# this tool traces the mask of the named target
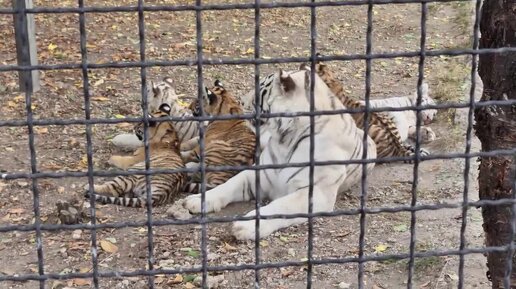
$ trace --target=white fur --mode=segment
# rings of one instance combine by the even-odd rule
[[[401,141],[405,141],[409,138],[415,140],[416,136],[416,121],[417,119],[416,112],[412,110],[405,110],[403,111],[389,111],[387,112],[393,119],[397,127],[401,137]],[[398,108],[416,106],[417,102],[417,89],[411,96],[395,97],[380,99],[371,99],[369,103],[371,108]],[[420,138],[422,143],[427,143],[436,139],[436,135],[430,127],[424,126],[422,124],[421,129]],[[429,105],[435,105],[435,101],[429,96],[428,84],[424,82],[421,87],[422,91],[422,99],[421,104],[422,106]],[[433,121],[434,118],[437,113],[437,109],[426,109],[421,111],[422,122],[426,125]],[[365,106],[365,100],[360,102]]]
[[[290,168],[260,170],[260,180],[261,197],[273,200],[259,210],[262,215],[308,213],[309,175],[309,167],[288,167]],[[269,119],[260,129],[270,137],[260,156],[260,164],[282,164],[308,162],[310,142],[310,117],[294,117]],[[362,143],[364,132],[357,128],[350,114],[315,116],[315,141],[314,160],[319,161],[361,159],[363,150]],[[348,189],[360,180],[362,172],[362,164],[316,166],[314,170],[313,205],[313,212],[328,212],[333,210],[337,194]],[[310,110],[307,95],[307,71],[302,70],[288,74],[295,81],[295,90],[285,91],[279,80],[279,73],[275,74],[268,96],[264,98],[263,109],[272,112],[305,112]],[[206,212],[219,211],[230,203],[249,200],[255,197],[255,170],[247,170],[239,173],[223,184],[206,192]],[[315,110],[345,109],[343,105],[316,74],[315,83]],[[260,221],[260,239],[279,229],[304,222],[306,218],[294,219],[269,219]],[[233,224],[233,234],[238,239],[255,239],[255,220],[238,221]],[[193,213],[201,213],[201,194],[194,194],[180,201],[186,209]],[[368,137],[367,154],[369,158],[376,158],[376,148],[372,139]],[[368,164],[365,169],[370,172],[375,164]],[[254,210],[245,215],[250,216],[256,215]]]

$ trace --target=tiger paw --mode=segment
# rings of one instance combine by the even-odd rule
[[[233,223],[232,229],[232,233],[234,237],[238,240],[254,240],[255,238],[255,230],[256,226],[254,220],[250,220],[246,221],[237,221]],[[260,224],[260,228],[261,230],[261,226],[264,224]]]
[[[197,214],[201,213],[201,194],[195,194],[189,196],[184,199],[183,203],[183,207],[189,211],[191,213]],[[213,212],[217,212],[222,209],[222,205],[220,201],[216,199],[210,198],[208,193],[205,200],[206,212],[207,213]]]
[[[166,212],[168,217],[170,217],[175,219],[182,220],[190,219],[193,217],[187,209],[183,206],[183,201],[185,200],[178,200],[169,208],[168,208]]]
[[[124,170],[127,169],[127,165],[124,162],[124,157],[122,156],[111,156],[108,161],[108,164],[117,168],[124,169]]]
[[[248,220],[244,221],[237,221],[233,223],[232,229],[232,233],[234,237],[238,240],[254,240],[256,237],[255,233],[256,231],[256,220]],[[259,230],[259,237],[260,239],[268,236],[274,232],[278,228],[273,225],[274,221],[270,220],[261,220]],[[247,217],[251,216],[255,216],[255,212],[254,210],[245,215]]]

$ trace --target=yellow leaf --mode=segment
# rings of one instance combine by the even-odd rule
[[[56,45],[52,43],[51,42],[48,46],[48,50],[52,52],[57,48],[57,45]]]
[[[89,279],[73,279],[73,284],[77,286],[82,286],[89,285],[91,284],[91,280]]]
[[[189,103],[183,100],[179,99],[176,101],[181,107],[187,108],[189,105]]]
[[[12,108],[16,107],[16,102],[14,101],[8,101],[8,107]]]
[[[125,116],[120,114],[115,114],[114,117],[118,119],[125,118]]]
[[[101,248],[106,252],[109,253],[116,253],[118,251],[118,247],[112,243],[106,240],[101,240],[100,243]]]
[[[95,87],[100,85],[104,83],[104,79],[100,79],[92,84],[94,85],[92,86],[96,86]]]
[[[224,244],[224,249],[226,249],[228,251],[234,251],[238,250],[236,247],[232,246],[229,244],[225,242],[224,241],[225,246]]]
[[[25,96],[23,95],[19,95],[15,97],[12,99],[16,102],[20,102],[25,99]]]
[[[98,96],[96,97],[91,97],[91,100],[96,101],[108,101],[109,99],[108,97]]]
[[[245,54],[250,54],[248,55],[254,54],[254,48],[250,48],[246,50]]]
[[[259,242],[262,247],[267,247],[269,244],[267,240],[262,240]]]
[[[183,282],[183,276],[179,274],[176,274],[174,279],[169,282],[172,284],[178,284]]]
[[[387,245],[383,244],[379,244],[373,249],[375,249],[375,253],[381,253],[385,251],[387,251],[385,250],[389,247]]]
[[[34,130],[39,134],[44,134],[48,133],[48,127],[35,127]]]

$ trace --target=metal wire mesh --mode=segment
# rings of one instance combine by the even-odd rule
[[[473,33],[473,46],[469,49],[425,50],[428,3],[437,2],[451,2],[456,0],[417,0],[303,1],[292,3],[263,3],[259,0],[248,4],[206,4],[196,0],[195,5],[178,6],[174,5],[145,6],[143,0],[139,0],[137,6],[99,7],[85,7],[83,0],[78,0],[78,7],[45,8],[41,7],[22,10],[0,8],[0,14],[78,13],[80,26],[80,63],[26,66],[14,65],[0,65],[0,72],[42,70],[79,69],[82,73],[85,112],[84,119],[33,119],[32,105],[32,94],[28,91],[25,96],[27,120],[0,120],[0,127],[28,127],[31,173],[6,172],[1,175],[2,179],[10,180],[26,178],[32,180],[34,223],[29,225],[0,225],[0,232],[23,231],[34,231],[36,235],[36,247],[38,259],[38,272],[34,274],[14,275],[0,275],[0,282],[37,280],[40,288],[45,288],[47,280],[81,278],[92,278],[94,288],[99,288],[99,278],[115,277],[148,276],[148,288],[155,288],[154,278],[157,274],[202,273],[202,286],[206,289],[208,272],[225,271],[254,270],[255,288],[260,288],[260,270],[267,268],[278,268],[292,266],[307,266],[306,283],[308,288],[312,288],[313,265],[358,263],[358,288],[364,288],[364,263],[374,261],[408,259],[407,289],[413,287],[414,263],[416,258],[432,256],[459,256],[459,288],[464,288],[464,259],[466,255],[491,252],[515,251],[513,242],[502,247],[467,248],[465,237],[468,208],[473,207],[507,205],[516,206],[516,199],[486,200],[472,202],[468,199],[470,163],[472,157],[516,155],[516,149],[471,153],[471,144],[474,108],[493,105],[516,105],[515,100],[475,102],[474,96],[478,54],[516,52],[514,47],[479,49],[479,29],[481,0],[476,0]],[[203,91],[203,66],[254,64],[255,114],[238,116],[215,116],[156,118],[151,120],[200,121],[200,143],[201,153],[205,150],[203,121],[234,118],[259,120],[265,118],[310,116],[310,162],[287,164],[291,167],[310,166],[309,214],[281,215],[260,215],[260,203],[255,201],[256,217],[210,217],[206,215],[205,193],[206,189],[205,176],[209,171],[233,170],[256,170],[256,200],[260,199],[260,170],[285,167],[285,164],[265,165],[258,162],[252,166],[226,167],[206,167],[203,152],[200,163],[202,202],[202,215],[198,218],[187,220],[152,220],[151,194],[147,194],[147,220],[143,222],[116,222],[96,224],[95,200],[90,198],[91,212],[91,224],[64,225],[42,224],[40,216],[40,194],[37,181],[42,178],[87,177],[91,195],[94,177],[109,177],[121,175],[146,175],[148,193],[150,189],[150,176],[158,173],[193,172],[198,169],[180,169],[166,170],[149,168],[149,147],[147,129],[149,125],[147,102],[147,67],[196,65],[198,94],[200,98]],[[327,61],[366,60],[365,83],[365,110],[350,109],[314,112],[314,81],[310,87],[310,113],[265,113],[260,110],[259,74],[261,64],[310,62],[312,66],[311,73],[314,78],[316,59]],[[364,127],[368,127],[368,114],[380,111],[400,111],[408,109],[415,110],[417,114],[416,155],[412,157],[369,158],[365,149],[361,160],[343,161],[314,161],[314,116],[365,111]],[[140,68],[143,118],[97,119],[91,117],[88,69],[127,68]],[[111,12],[138,12],[139,61],[96,63],[89,62],[86,46],[87,39],[85,18],[88,13],[106,13]],[[202,25],[201,16],[202,11],[245,9],[254,10],[254,59],[203,59]],[[196,16],[196,60],[148,61],[146,57],[144,13],[157,11],[194,11]],[[144,138],[146,171],[97,171],[93,166],[92,126],[98,124],[113,124],[125,122],[139,122],[143,120],[145,128]],[[305,7],[310,8],[310,57],[261,58],[260,47],[260,11],[266,9]],[[317,48],[316,12],[318,7],[367,5],[366,54],[316,56]],[[86,125],[87,159],[87,172],[42,172],[38,170],[34,140],[34,128],[41,125]],[[395,3],[421,3],[420,36],[420,47],[419,51],[374,54],[372,50],[373,6]],[[370,108],[372,61],[376,59],[389,59],[399,57],[418,57],[417,105],[406,108]],[[471,89],[468,103],[450,103],[422,106],[422,87],[426,57],[471,55]],[[313,213],[313,179],[316,166],[356,163],[362,165],[360,206],[356,209]],[[99,272],[97,252],[97,231],[101,229],[135,227],[146,226],[148,247],[147,258],[148,268],[144,270]],[[465,153],[420,155],[420,144],[421,110],[431,108],[468,108]],[[206,225],[212,223],[226,223],[237,220],[256,220],[255,264],[208,266]],[[46,274],[43,259],[42,231],[85,229],[91,231],[91,247],[92,273]],[[307,261],[271,262],[262,262],[258,235],[261,220],[276,218],[293,218],[308,217]],[[153,228],[175,224],[201,224],[201,249],[202,263],[200,267],[173,269],[155,269]],[[417,194],[418,184],[418,168],[421,160],[454,159],[465,159],[463,199],[462,203],[445,203],[430,205],[418,204]],[[367,180],[366,165],[370,163],[383,163],[413,159],[414,163],[410,205],[391,207],[367,207]],[[356,215],[360,217],[359,249],[357,257],[337,258],[313,258],[313,219],[319,216],[347,216]],[[438,210],[446,208],[458,208],[462,210],[459,249],[439,251],[416,252],[416,212],[426,210]],[[365,255],[366,218],[372,214],[410,212],[410,247],[408,253],[371,256]],[[260,128],[256,127],[256,139],[260,140]],[[259,140],[256,149],[256,161],[260,153]],[[364,133],[363,144],[367,148],[367,137]],[[508,271],[512,270],[509,258]],[[514,240],[514,219],[512,224]],[[510,283],[506,277],[506,287]]]

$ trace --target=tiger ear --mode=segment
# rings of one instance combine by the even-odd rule
[[[231,108],[230,109],[230,114],[235,115],[240,114],[240,110],[237,108],[233,108],[235,107]]]
[[[159,91],[156,84],[152,81],[150,81],[149,85],[153,92],[154,96],[155,97],[158,93]]]
[[[160,105],[159,110],[166,113],[168,115],[170,115],[171,109],[171,107],[166,103],[164,103]]]
[[[311,70],[310,65],[309,67],[306,63],[302,63],[299,68],[299,70]]]
[[[172,78],[168,77],[164,77],[166,78],[163,78],[163,81],[171,86],[173,86],[173,82]]]
[[[214,103],[215,101],[216,103],[217,98],[216,96],[211,90],[207,89],[206,90],[207,94],[208,102],[210,105]]]
[[[320,52],[317,52],[315,56],[316,58],[317,60],[318,58],[317,63],[318,63],[322,62],[318,59],[323,56]]]
[[[216,79],[214,83],[214,86],[222,88],[224,88],[223,84],[220,80]]]
[[[311,80],[310,78],[311,74],[310,70],[305,70],[305,80],[304,82],[305,90],[310,91],[310,80]]]
[[[296,85],[294,81],[288,73],[284,72],[281,68],[279,72],[280,78],[280,82],[285,92],[288,92],[294,90]]]

